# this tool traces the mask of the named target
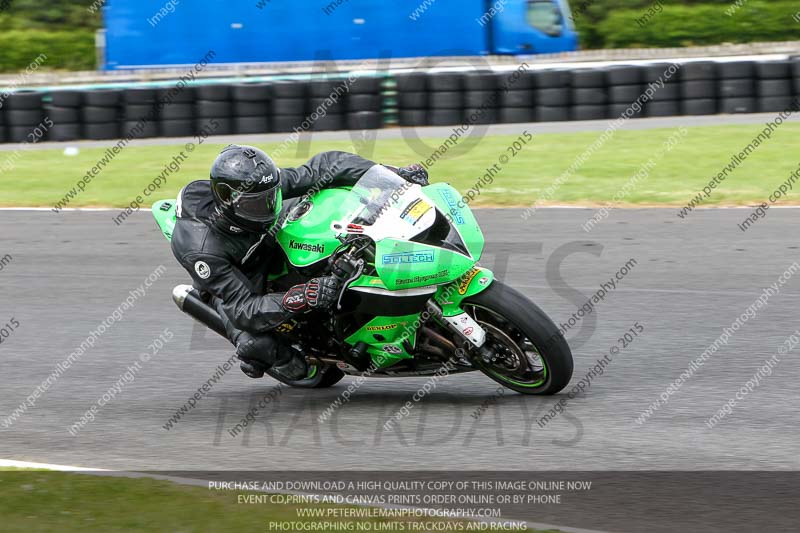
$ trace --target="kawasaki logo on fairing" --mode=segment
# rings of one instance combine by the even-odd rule
[[[425,251],[423,252],[408,252],[383,255],[382,258],[383,265],[390,264],[428,263],[435,261],[435,255],[433,251]]]
[[[291,240],[289,243],[289,249],[299,250],[318,253],[325,253],[325,248],[324,244],[316,244],[302,243]]]
[[[457,225],[463,225],[465,221],[458,206],[458,201],[453,195],[451,191],[447,189],[442,189],[444,190],[440,190],[440,195],[445,201],[450,209],[449,213],[453,218]]]

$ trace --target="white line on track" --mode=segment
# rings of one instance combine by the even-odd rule
[[[107,470],[86,468],[82,467],[64,465],[60,465],[22,461],[0,459],[0,468],[13,468],[36,469],[70,472],[107,472]]]
[[[208,487],[208,480],[178,477],[136,472],[129,472],[64,465],[0,459],[0,468],[16,468],[45,470],[114,477],[141,478],[148,478],[168,481],[189,486]],[[608,533],[602,531],[577,528],[538,523],[506,517],[500,519],[484,518],[463,518],[474,522],[491,523],[524,522],[530,528],[546,530],[556,529],[565,533]],[[356,504],[350,504],[360,507],[375,507],[384,509],[403,510],[421,510],[415,507],[385,504]],[[322,496],[309,493],[291,491],[281,493],[299,496]],[[430,511],[431,518],[436,518],[435,509],[423,509],[423,511]],[[262,490],[257,492],[262,492],[270,494],[278,494],[275,492]]]

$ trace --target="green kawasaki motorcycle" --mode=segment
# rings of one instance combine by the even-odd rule
[[[554,394],[566,386],[572,377],[573,360],[566,340],[546,314],[522,294],[494,279],[492,272],[477,265],[484,248],[484,238],[474,216],[455,189],[443,182],[423,187],[409,183],[384,167],[375,165],[352,187],[323,189],[294,204],[275,236],[286,257],[281,271],[270,276],[275,291],[317,276],[334,274],[342,280],[338,303],[330,310],[297,315],[280,325],[275,331],[306,355],[311,370],[307,378],[293,382],[272,369],[268,375],[292,386],[314,388],[334,386],[345,374],[375,377],[433,376],[479,370],[504,386],[524,394]],[[224,337],[224,328],[217,312],[189,285],[176,286],[173,297],[182,310]],[[151,209],[164,235],[170,240],[175,223],[175,200],[157,202]]]

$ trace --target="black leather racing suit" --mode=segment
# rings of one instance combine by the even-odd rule
[[[282,256],[280,252],[276,255],[275,231],[261,235],[242,230],[217,214],[209,180],[190,182],[180,193],[177,205],[177,221],[171,241],[174,255],[191,276],[195,287],[210,294],[214,305],[223,320],[230,340],[235,343],[243,331],[255,336],[271,336],[267,332],[292,316],[281,306],[284,293],[268,292],[267,276],[272,266],[271,259]],[[280,169],[281,188],[284,201],[282,214],[287,212],[311,189],[353,184],[375,164],[357,155],[343,152],[332,151],[319,154],[300,167]]]

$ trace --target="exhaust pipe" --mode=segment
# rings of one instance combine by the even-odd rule
[[[211,307],[202,300],[196,290],[191,285],[178,285],[173,290],[173,299],[178,308],[185,313],[206,326],[223,337],[227,339],[228,336],[222,320],[216,310]]]

